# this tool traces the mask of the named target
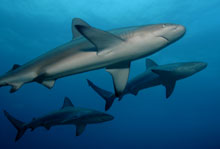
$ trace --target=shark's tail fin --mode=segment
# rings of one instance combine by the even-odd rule
[[[13,117],[6,111],[4,111],[4,113],[7,118],[17,130],[17,134],[15,140],[16,141],[18,141],[24,134],[27,128],[25,127],[25,123],[18,120]]]
[[[111,107],[116,97],[115,94],[114,94],[110,92],[100,88],[93,83],[89,80],[87,80],[89,85],[90,86],[94,89],[93,90],[97,91],[95,92],[97,93],[106,101],[105,108],[106,111]]]

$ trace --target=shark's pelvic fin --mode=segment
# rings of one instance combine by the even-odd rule
[[[77,124],[76,127],[76,136],[80,136],[82,134],[86,127],[86,124]]]
[[[7,118],[17,130],[17,134],[15,140],[16,141],[20,139],[24,134],[26,130],[25,123],[22,122],[18,120],[11,116],[8,112],[4,111],[4,114]]]
[[[47,125],[44,125],[44,128],[48,130],[50,130],[51,126]]]
[[[41,84],[49,89],[53,88],[56,80],[45,80],[45,74],[42,74],[38,76],[32,81],[35,81],[40,84]]]
[[[147,69],[151,68],[155,66],[158,66],[158,64],[152,60],[150,59],[146,59],[146,67]]]
[[[14,93],[15,92],[19,89],[20,89],[23,84],[24,83],[10,83],[8,84],[12,86],[10,92],[10,93]]]
[[[139,91],[140,90],[138,90],[134,88],[134,89],[129,90],[130,93],[136,96],[137,96],[137,95]]]
[[[173,74],[173,73],[172,71],[164,70],[156,69],[152,69],[152,71],[160,76],[162,80],[162,84],[165,86],[166,90],[166,98],[169,98],[173,92],[175,87],[176,81],[176,80],[172,78]]]
[[[88,24],[84,21],[78,18],[74,18],[73,20],[72,18],[72,34],[73,38],[72,36],[73,39],[77,38],[81,36],[81,33],[77,30],[75,26],[77,25],[81,25],[85,26],[90,27],[89,24]]]
[[[104,50],[109,50],[108,48],[113,46],[111,45],[116,45],[124,41],[123,39],[111,33],[107,32],[91,27],[89,27],[85,25],[75,25],[76,29],[86,38],[97,48],[98,52],[97,54],[100,55],[102,55],[102,53],[108,53],[109,51],[108,52]]]
[[[63,109],[67,107],[74,107],[74,106],[71,101],[68,97],[65,97],[63,105],[61,109]]]
[[[118,63],[113,65],[106,68],[106,71],[110,73],[112,76],[114,84],[115,94],[118,97],[122,94],[127,84],[128,79],[130,70],[130,62],[124,62],[122,63]]]
[[[103,98],[106,102],[105,107],[105,111],[107,111],[112,105],[116,97],[113,93],[110,92],[100,88],[93,83],[89,80],[87,80],[89,85],[90,86],[91,86],[94,91],[95,89],[95,92]]]
[[[43,81],[39,84],[41,84],[48,88],[49,89],[53,88],[55,83],[55,80],[46,80],[44,81]]]

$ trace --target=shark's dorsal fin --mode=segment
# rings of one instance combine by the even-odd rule
[[[67,107],[74,107],[74,106],[71,101],[68,97],[65,97],[63,105],[61,109],[63,109]]]
[[[12,68],[12,70],[14,70],[20,67],[22,65],[14,64]]]
[[[72,38],[74,39],[81,36],[81,33],[77,30],[75,26],[77,25],[81,25],[89,27],[89,24],[88,24],[84,21],[78,18],[74,18],[73,20],[72,18]]]
[[[110,52],[110,51],[107,52],[106,50],[110,47],[113,45],[116,45],[124,41],[123,39],[111,33],[104,31],[91,27],[90,27],[83,25],[75,25],[76,29],[86,38],[97,48],[97,54],[100,55]],[[106,52],[103,52],[104,51]]]
[[[77,124],[76,127],[76,136],[80,136],[82,134],[86,127],[86,124]]]
[[[155,66],[158,66],[158,64],[152,60],[150,59],[146,59],[146,68],[148,69]]]
[[[125,62],[121,63],[118,63],[107,67],[106,70],[106,71],[110,73],[112,77],[114,83],[115,95],[118,97],[122,94],[127,84],[128,76],[129,78],[130,66],[130,62]]]

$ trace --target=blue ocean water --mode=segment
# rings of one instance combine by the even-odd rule
[[[51,148],[68,148],[82,149],[87,148],[91,149],[131,148],[145,149],[150,148],[205,148],[209,149],[220,148],[220,97],[219,93],[220,85],[220,58],[220,47],[219,43],[220,25],[220,0],[187,0],[183,1],[175,0],[108,0],[82,0],[78,1],[68,0],[60,0],[56,1],[48,0],[24,0],[20,1],[6,0],[0,0],[0,74],[7,72],[15,64],[23,64],[59,45],[71,40],[71,19],[77,17],[87,21],[91,25],[104,30],[109,30],[115,28],[160,23],[171,23],[182,24],[187,28],[187,32],[182,39],[149,57],[161,64],[188,61],[203,61],[208,63],[208,68],[191,77],[177,82],[173,95],[166,101],[165,96],[165,89],[161,86],[156,87],[141,91],[138,96],[127,95],[120,103],[116,101],[108,113],[116,118],[112,121],[95,125],[89,125],[80,137],[75,137],[75,126],[63,126],[55,127],[48,131],[43,128],[37,129],[33,132],[28,131],[17,143],[13,142],[17,131],[4,116],[0,113],[0,149]],[[111,76],[103,69],[59,79],[51,91],[36,83],[27,84],[14,94],[9,94],[9,87],[0,88],[0,110],[6,110],[21,121],[28,122],[33,118],[46,114],[61,107],[65,96],[69,97],[76,106],[89,108],[104,111],[104,102],[87,84],[86,79],[89,79],[106,89],[113,91]],[[145,70],[145,58],[132,62],[130,78],[134,77]]]

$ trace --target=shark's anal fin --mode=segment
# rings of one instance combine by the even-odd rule
[[[61,109],[63,109],[67,107],[74,107],[74,106],[71,101],[68,97],[65,97],[63,105]]]
[[[109,53],[107,52],[100,52],[104,50],[108,50],[112,49],[108,47],[112,47],[112,45],[116,45],[121,43],[125,41],[121,38],[111,33],[104,31],[91,27],[90,27],[86,25],[75,25],[75,28],[87,39],[97,48],[97,54],[100,55],[104,53]]]
[[[77,30],[75,26],[77,25],[81,25],[85,26],[90,27],[86,22],[78,18],[74,18],[72,21],[72,34],[73,38],[72,36],[73,39],[77,38],[81,36],[81,33]]]
[[[152,73],[153,72],[159,75],[162,81],[162,84],[165,86],[166,90],[166,98],[169,98],[173,92],[175,87],[176,81],[176,80],[173,75],[173,72],[172,71],[164,70],[156,69],[152,69]]]
[[[76,127],[76,136],[80,136],[82,134],[86,127],[86,124],[77,124]]]
[[[150,59],[146,59],[146,63],[145,61],[146,65],[147,70],[148,69],[151,68],[155,66],[158,66],[158,63],[157,65],[155,61],[154,63],[154,61]]]
[[[128,79],[130,70],[130,62],[124,62],[122,63],[118,63],[113,65],[106,68],[106,71],[110,73],[113,79],[115,92],[116,97],[119,97],[123,92],[127,84]]]

